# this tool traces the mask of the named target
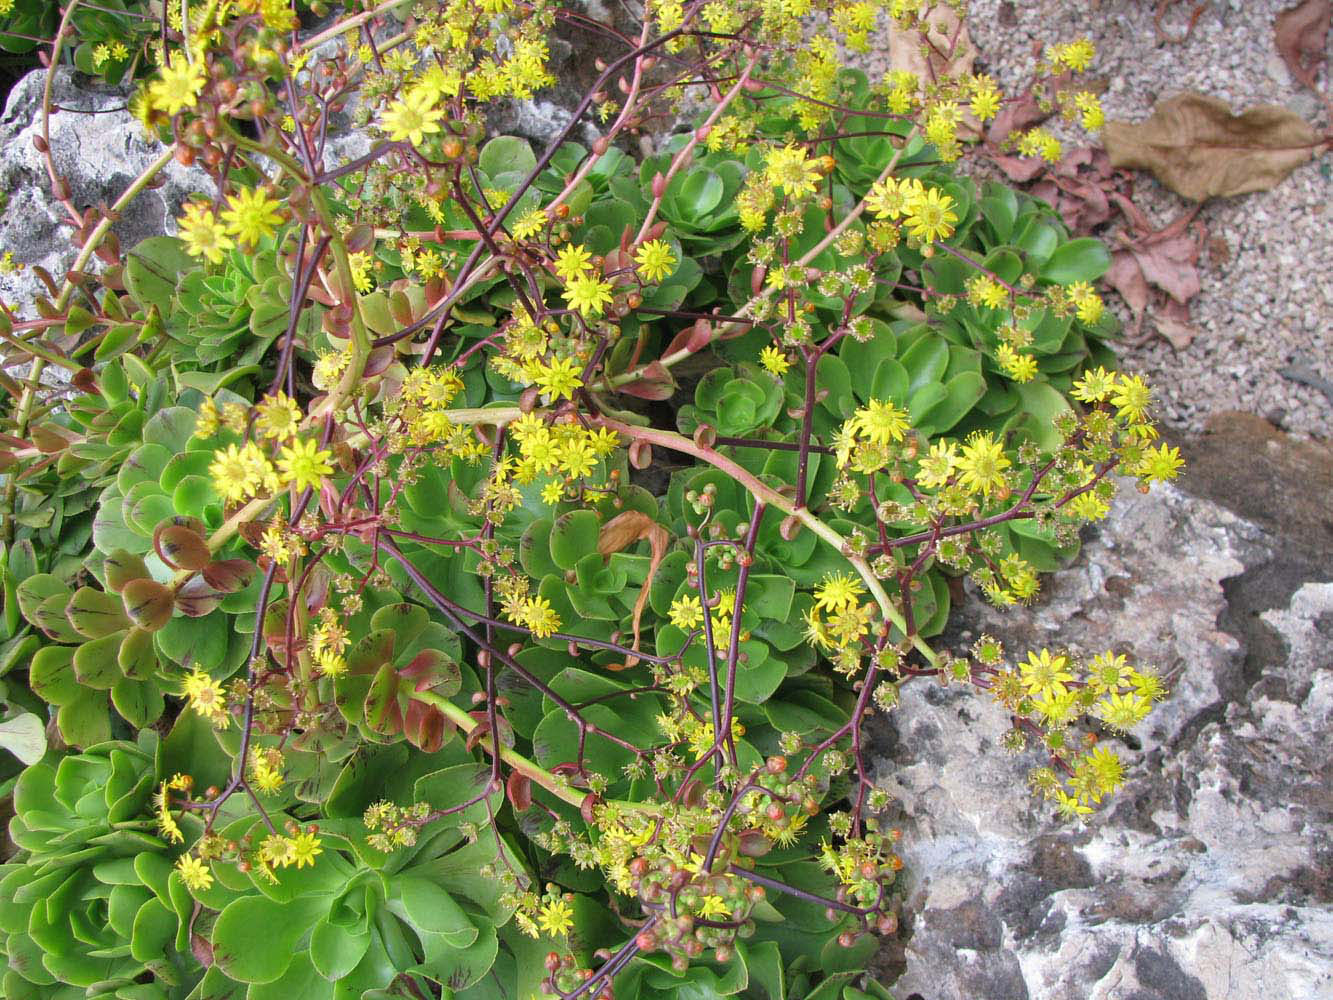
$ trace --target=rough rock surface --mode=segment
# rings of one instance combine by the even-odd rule
[[[35,315],[31,301],[44,290],[31,265],[43,266],[58,282],[78,251],[69,238],[71,229],[64,206],[52,195],[45,160],[32,143],[41,133],[41,110],[46,71],[37,69],[24,77],[11,89],[0,123],[0,189],[9,198],[0,221],[0,251],[12,251],[16,262],[27,266],[16,274],[0,275],[0,297],[23,316]],[[63,67],[56,71],[52,94],[53,104],[63,108],[50,118],[50,145],[56,170],[71,184],[73,203],[81,209],[117,200],[138,175],[161,154],[163,146],[146,138],[141,127],[126,109],[127,90],[90,87],[88,80]],[[146,237],[176,230],[174,221],[188,197],[199,193],[210,197],[216,188],[202,168],[185,168],[173,160],[162,173],[162,185],[141,193],[112,228],[125,251]],[[363,134],[348,132],[331,136],[325,149],[325,164],[332,166],[367,152],[370,140]]]
[[[44,158],[33,145],[33,138],[41,134],[41,112],[45,71],[30,72],[12,88],[0,121],[0,187],[9,199],[0,222],[0,250],[11,251],[25,269],[16,274],[0,276],[0,296],[23,316],[35,315],[30,300],[43,289],[31,266],[40,265],[58,280],[75,256],[65,209],[52,195]],[[125,108],[126,93],[117,89],[88,89],[65,67],[56,72],[52,95],[53,103],[64,108],[50,118],[50,144],[56,169],[71,183],[73,203],[81,209],[117,199],[143,169],[161,153],[161,147],[146,140],[140,127]],[[174,216],[191,190],[206,190],[207,178],[201,171],[190,171],[173,162],[165,172],[165,185],[140,197],[113,229],[126,250],[140,239],[163,231],[167,216]]]
[[[983,630],[1002,638],[1011,654],[1049,644],[1089,655],[1110,647],[1157,667],[1173,682],[1173,694],[1127,739],[1105,736],[1127,761],[1129,780],[1111,804],[1081,826],[1061,824],[1023,786],[1036,753],[1010,758],[998,747],[1007,719],[994,705],[970,691],[907,685],[901,706],[880,735],[879,780],[895,797],[892,820],[902,828],[906,871],[903,945],[884,959],[898,1000],[1300,1000],[1333,996],[1333,760],[1327,737],[1333,716],[1333,582],[1328,506],[1322,502],[1323,523],[1297,533],[1279,508],[1270,515],[1283,532],[1237,515],[1221,503],[1169,487],[1141,497],[1131,486],[1072,567],[1053,577],[1035,607],[1001,615],[975,602],[964,609],[954,641],[961,647]],[[1256,477],[1288,482],[1307,458],[1296,442],[1248,453]],[[1203,470],[1183,486],[1205,496],[1216,492],[1206,442],[1196,447]],[[1250,434],[1255,418],[1239,415],[1216,435],[1221,451]],[[1322,505],[1312,481],[1293,483],[1313,510]],[[1307,569],[1294,577],[1274,570],[1295,563]],[[1333,469],[1333,455],[1323,449],[1324,470]]]

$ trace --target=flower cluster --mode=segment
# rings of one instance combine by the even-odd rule
[[[866,206],[878,220],[891,222],[901,219],[902,225],[914,241],[924,245],[947,239],[952,235],[959,220],[952,197],[933,187],[928,188],[914,177],[897,178],[888,177],[873,185],[866,197]]]
[[[1083,741],[1075,739],[1070,729],[1081,717],[1094,717],[1111,729],[1124,732],[1136,726],[1167,693],[1158,673],[1129,665],[1125,656],[1108,650],[1083,663],[1068,653],[1042,649],[1029,652],[1026,660],[1011,667],[1002,664],[1002,649],[992,639],[993,651],[979,658],[990,673],[993,698],[1039,734],[1054,763],[1035,770],[1030,777],[1035,788],[1056,802],[1057,811],[1070,818],[1089,813],[1104,797],[1114,792],[1124,780],[1124,764],[1114,752],[1100,745],[1085,750]],[[1025,743],[1024,728],[1014,728],[1010,745],[1017,750]]]
[[[516,444],[518,451],[517,461],[512,463],[512,475],[516,482],[523,484],[534,482],[539,475],[562,477],[548,483],[549,492],[543,491],[543,499],[552,504],[560,500],[564,492],[564,481],[571,481],[592,475],[599,462],[614,451],[619,442],[618,436],[607,428],[590,429],[575,421],[549,422],[534,412],[522,416],[509,427],[509,434]]]
[[[515,573],[498,577],[495,583],[495,591],[505,617],[510,621],[529,630],[538,638],[545,638],[555,633],[561,626],[560,616],[552,607],[547,598],[529,593],[530,583],[526,577]]]

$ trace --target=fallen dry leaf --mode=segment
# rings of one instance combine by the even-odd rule
[[[1140,344],[1145,338],[1139,334],[1154,288],[1166,296],[1153,311],[1153,324],[1157,332],[1179,349],[1188,345],[1196,333],[1190,321],[1188,302],[1202,290],[1197,265],[1206,236],[1201,224],[1189,229],[1199,209],[1197,205],[1166,226],[1154,231],[1141,211],[1122,195],[1113,192],[1112,198],[1130,223],[1130,233],[1118,232],[1112,255],[1112,264],[1105,277],[1106,282],[1120,294],[1133,314],[1128,341]]]
[[[1326,45],[1333,9],[1331,0],[1305,0],[1297,6],[1277,15],[1274,23],[1276,47],[1293,76],[1308,87],[1314,90],[1317,71],[1326,58]]]
[[[1143,123],[1107,122],[1102,137],[1113,167],[1147,169],[1164,185],[1187,199],[1198,201],[1269,189],[1284,179],[1293,169],[1309,160],[1323,142],[1315,129],[1293,112],[1279,106],[1260,105],[1234,116],[1224,101],[1197,93],[1186,93],[1159,102],[1151,116]]]
[[[1155,14],[1154,23],[1158,40],[1172,44],[1182,44],[1189,39],[1200,17],[1208,6],[1206,2],[1194,4],[1187,17],[1186,25],[1182,34],[1174,36],[1168,34],[1163,24],[1167,9],[1172,4],[1172,0],[1159,0]]]
[[[1112,207],[1109,196],[1115,185],[1114,171],[1104,150],[1093,147],[1081,147],[1070,152],[1054,165],[1029,189],[1031,194],[1046,201],[1056,209],[1075,235],[1086,235],[1111,219]]]
[[[670,542],[668,530],[641,511],[623,511],[611,519],[600,529],[597,552],[605,558],[641,540],[648,540],[651,551],[650,567],[635,605],[633,619],[634,636],[632,649],[638,651],[640,643],[640,626],[641,616],[649,596],[651,586],[658,568]],[[627,669],[638,663],[638,657],[630,656],[623,665],[614,665],[612,669]]]
[[[1198,333],[1191,323],[1178,319],[1166,311],[1154,317],[1154,323],[1158,334],[1168,341],[1177,350],[1181,350],[1187,347]]]
[[[926,17],[926,30],[904,30],[892,19],[889,23],[888,53],[890,69],[911,71],[927,88],[947,77],[962,77],[971,73],[979,52],[971,39],[966,26],[951,8],[941,5]],[[961,138],[974,139],[981,136],[981,124],[968,112],[961,123],[958,132]],[[923,37],[930,46],[928,56],[923,51]]]
[[[955,77],[971,73],[978,51],[972,41],[965,25],[953,10],[941,5],[927,16],[928,31],[904,30],[891,20],[889,34],[889,53],[891,69],[914,72],[924,84],[932,84],[944,77]],[[930,45],[929,59],[922,52],[922,34]]]

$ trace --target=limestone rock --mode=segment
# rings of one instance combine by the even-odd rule
[[[60,67],[55,74],[52,99],[61,109],[50,118],[50,146],[57,171],[71,184],[74,204],[80,209],[116,201],[138,174],[161,153],[161,145],[146,139],[140,126],[126,110],[126,90],[84,87],[67,67]],[[44,158],[34,146],[33,137],[41,135],[41,110],[46,71],[36,69],[13,87],[0,120],[0,187],[9,197],[0,228],[0,249],[14,252],[16,262],[44,267],[59,281],[76,254],[65,208],[53,197]],[[173,161],[164,173],[166,182],[161,188],[144,192],[113,228],[125,250],[143,238],[163,232],[190,192],[209,190],[207,176],[200,170],[188,170]],[[24,316],[34,315],[30,300],[44,288],[29,266],[17,274],[0,276],[0,295]]]
[[[970,690],[908,683],[900,706],[880,733],[879,780],[895,797],[891,820],[903,829],[905,943],[883,971],[899,1000],[1250,1000],[1298,1000],[1333,995],[1333,789],[1327,732],[1333,711],[1333,583],[1307,582],[1246,628],[1273,629],[1278,639],[1261,647],[1266,660],[1228,631],[1236,582],[1282,555],[1291,544],[1212,502],[1167,487],[1142,497],[1130,487],[1071,568],[1053,576],[1035,607],[1001,614],[972,601],[961,613],[960,647],[984,630],[1003,639],[1011,656],[1046,644],[1089,655],[1110,647],[1162,669],[1174,692],[1129,738],[1102,737],[1126,759],[1128,780],[1111,804],[1079,826],[1060,823],[1023,785],[1038,755],[1006,756],[998,743],[1008,724],[1002,710]]]
[[[54,74],[53,103],[63,109],[50,117],[50,144],[56,169],[70,184],[75,205],[81,210],[104,202],[111,205],[146,167],[163,152],[161,144],[146,138],[141,127],[126,109],[127,89],[93,88],[63,66]],[[43,266],[58,282],[76,255],[65,208],[52,195],[44,157],[34,148],[33,137],[41,134],[41,110],[46,71],[36,69],[13,87],[0,120],[0,187],[9,200],[0,223],[0,251],[12,251],[17,263]],[[214,181],[200,168],[185,168],[173,160],[163,172],[163,185],[140,193],[113,228],[124,251],[149,236],[175,232],[175,220],[190,195],[215,193]],[[0,296],[23,316],[35,315],[30,302],[44,287],[29,266],[14,275],[0,275]],[[323,158],[329,167],[368,152],[371,143],[364,133],[349,131],[331,134]]]

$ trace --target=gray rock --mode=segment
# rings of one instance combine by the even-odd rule
[[[1002,638],[1011,656],[1048,644],[1089,655],[1112,647],[1173,677],[1173,694],[1126,740],[1105,737],[1127,762],[1128,781],[1110,804],[1081,826],[1060,823],[1023,785],[1037,754],[1009,757],[998,746],[1008,722],[1002,710],[970,691],[920,684],[905,685],[901,704],[880,734],[879,781],[895,797],[890,820],[903,829],[905,949],[885,971],[899,1000],[1301,1000],[1333,996],[1333,785],[1328,733],[1333,716],[1333,583],[1308,582],[1273,596],[1281,602],[1248,627],[1270,629],[1281,639],[1261,647],[1268,658],[1257,664],[1250,644],[1225,631],[1234,581],[1280,559],[1288,543],[1216,504],[1166,487],[1144,497],[1130,486],[1072,568],[1052,577],[1038,605],[1001,614],[972,601],[962,610],[963,631],[952,637],[962,646],[983,630]]]
[[[50,118],[50,145],[56,170],[71,184],[73,202],[79,209],[114,202],[163,148],[145,138],[141,127],[126,110],[126,91],[83,87],[66,66],[56,70],[52,101],[63,109]],[[0,189],[8,194],[8,204],[0,223],[0,248],[13,252],[17,262],[43,266],[59,281],[78,251],[69,238],[68,213],[52,194],[44,157],[34,148],[33,137],[41,134],[41,112],[45,70],[28,73],[11,91],[0,124]],[[208,177],[202,170],[185,168],[173,161],[164,172],[165,185],[143,193],[112,228],[125,250],[149,235],[163,233],[191,192],[211,190]],[[14,275],[0,276],[0,295],[23,316],[35,315],[30,300],[44,289],[30,267]]]

